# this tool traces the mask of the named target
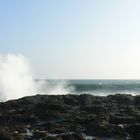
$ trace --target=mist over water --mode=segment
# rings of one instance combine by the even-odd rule
[[[24,56],[19,54],[20,55],[11,54],[7,54],[5,55],[0,55],[0,100],[3,101],[11,99],[14,99],[22,97],[27,96],[38,94],[65,94],[69,93],[69,89],[67,89],[67,84],[62,82],[52,87],[48,84],[42,80],[41,79],[38,83],[34,80],[30,64],[28,60]]]

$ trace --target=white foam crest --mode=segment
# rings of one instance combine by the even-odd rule
[[[0,92],[1,98],[6,99],[12,99],[19,98],[24,96],[31,95],[35,94],[37,91],[35,84],[33,81],[31,73],[31,70],[29,66],[28,60],[22,55],[6,54],[8,55],[0,55]]]
[[[69,87],[69,83],[63,80],[53,80],[53,82],[50,82],[46,80],[39,80],[38,82],[39,84],[37,85],[40,85],[39,90],[39,91],[41,94],[45,94],[47,93],[49,95],[63,95],[72,93],[73,90],[74,92],[74,87],[70,86]]]
[[[28,60],[23,55],[17,54],[19,55],[11,54],[8,54],[4,55],[0,55],[0,100],[3,101],[3,100],[16,99],[21,97],[33,95],[38,94],[68,94],[69,92],[69,88],[67,88],[67,83],[65,82],[61,82],[52,87],[46,82],[42,80],[39,82],[35,82],[33,79],[33,75],[32,73],[30,64]]]

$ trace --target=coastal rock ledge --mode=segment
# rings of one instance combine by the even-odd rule
[[[84,94],[79,95],[40,95],[25,97],[16,100],[12,100],[5,102],[0,102],[0,140],[139,140],[140,138],[140,95],[134,96],[123,94],[110,95],[105,97],[95,96]]]

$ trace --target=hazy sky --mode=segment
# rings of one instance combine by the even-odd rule
[[[34,74],[36,78],[43,78],[82,79],[80,78],[89,79],[140,79],[140,0],[0,0],[0,54],[11,53],[19,53],[28,57],[32,63]]]

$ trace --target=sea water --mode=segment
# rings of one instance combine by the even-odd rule
[[[70,92],[72,94],[90,94],[100,96],[106,96],[112,94],[110,95],[119,94],[127,94],[136,95],[140,95],[140,80],[47,80],[48,84],[53,86],[57,84],[63,82],[61,81],[65,81],[65,87],[72,89]]]

